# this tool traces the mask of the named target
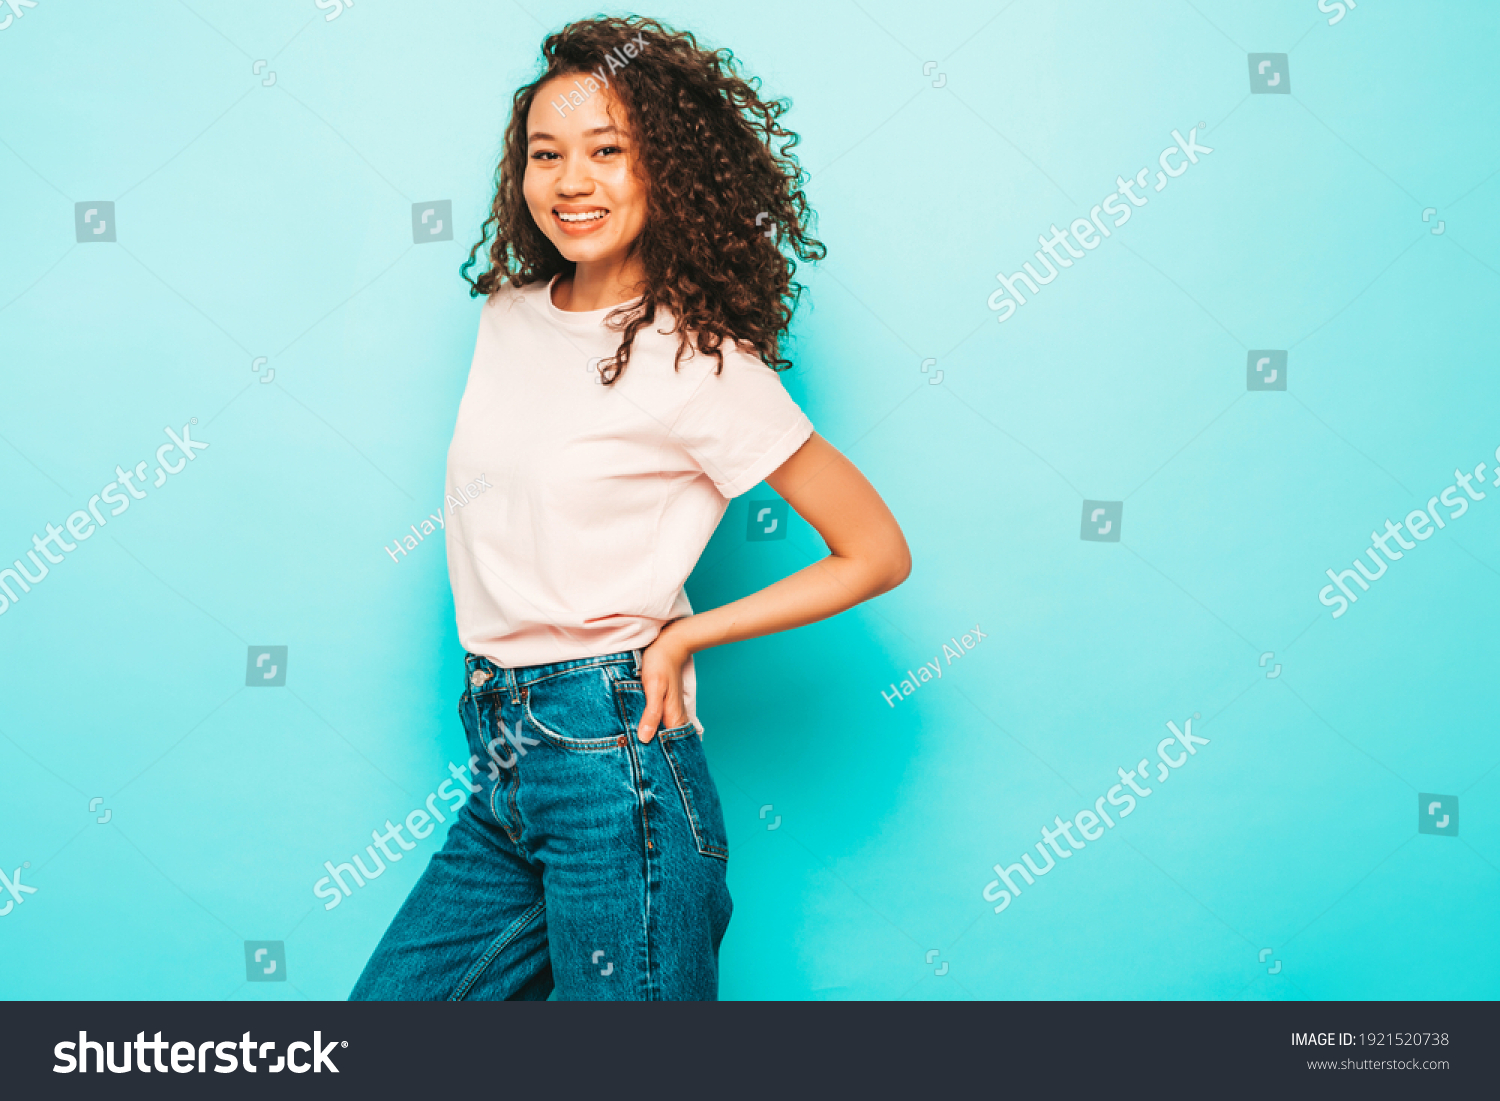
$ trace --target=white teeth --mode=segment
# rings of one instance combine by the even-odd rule
[[[569,222],[580,222],[597,220],[605,216],[609,212],[605,210],[588,212],[575,214],[560,212],[556,212],[558,216],[562,221]]]

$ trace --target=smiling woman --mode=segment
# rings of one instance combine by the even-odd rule
[[[790,104],[760,97],[728,49],[706,50],[688,33],[673,33],[654,20],[599,19],[572,24],[543,43],[544,74],[516,91],[490,215],[464,269],[466,275],[487,243],[489,267],[471,282],[473,294],[493,294],[506,279],[516,288],[548,279],[626,246],[639,270],[640,284],[614,290],[643,297],[623,327],[618,360],[607,365],[608,381],[628,364],[634,336],[664,308],[678,318],[679,354],[688,353],[688,331],[697,331],[700,350],[717,359],[725,340],[746,342],[774,370],[792,366],[778,348],[803,287],[793,281],[797,260],[822,260],[827,250],[809,232],[810,209],[801,187],[803,174],[791,152],[798,137],[779,123]],[[579,290],[563,287],[557,305],[578,310],[621,302],[578,270]],[[587,213],[590,207],[606,210],[611,232],[573,238],[563,232],[564,213]],[[628,210],[610,204],[628,198],[651,206]],[[580,186],[600,188],[600,193],[567,191]],[[577,239],[579,251],[561,246]]]
[[[473,776],[472,795],[366,966],[351,998],[712,999],[718,995],[718,950],[733,908],[727,887],[728,833],[696,711],[695,651],[823,620],[901,583],[911,568],[904,536],[872,485],[823,438],[780,383],[781,347],[798,293],[794,258],[820,259],[788,133],[777,124],[785,103],[761,100],[726,51],[711,51],[649,19],[597,19],[571,25],[543,42],[544,73],[516,93],[490,215],[464,274],[487,242],[489,265],[470,285],[487,298],[447,461],[449,485],[491,471],[494,488],[450,515],[444,532],[468,686],[459,705],[473,762],[510,742],[509,765]],[[759,592],[696,614],[683,586],[731,500],[765,480],[816,530],[832,553]]]
[[[563,310],[584,311],[618,302],[637,288],[621,283],[633,265],[598,264],[599,260],[626,254],[646,224],[647,182],[642,175],[639,162],[626,155],[629,138],[617,122],[624,122],[618,101],[612,100],[606,88],[604,95],[591,95],[558,122],[551,119],[549,110],[534,103],[531,114],[540,116],[527,136],[528,158],[523,193],[531,216],[562,254],[564,246],[575,267],[575,277],[560,286],[553,300]],[[551,87],[566,79],[560,75],[543,87]]]

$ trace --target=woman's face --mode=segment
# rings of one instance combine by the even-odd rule
[[[528,155],[523,191],[533,219],[566,259],[579,263],[621,263],[646,223],[647,190],[624,110],[612,93],[586,74],[566,74],[543,83],[534,98],[527,122]]]

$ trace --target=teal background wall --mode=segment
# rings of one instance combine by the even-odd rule
[[[787,385],[819,430],[867,473],[905,526],[916,567],[904,586],[830,621],[698,655],[701,718],[728,819],[735,914],[722,953],[724,998],[1492,998],[1500,993],[1500,704],[1500,488],[1408,553],[1337,619],[1317,595],[1381,530],[1495,457],[1500,440],[1500,75],[1500,8],[1479,2],[902,3],[666,4],[648,13],[734,49],[772,94],[789,95],[828,261],[810,269]],[[541,36],[588,10],[539,2],[41,0],[0,10],[0,567],[130,466],[148,459],[146,492],[0,614],[0,869],[31,889],[0,890],[0,994],[14,998],[342,998],[442,834],[327,911],[314,882],[424,800],[466,755],[456,709],[463,674],[440,540],[394,563],[382,549],[441,503],[445,455],[480,308],[456,273],[486,208],[510,91],[531,75]],[[779,540],[749,538],[764,485],[734,502],[687,587],[697,609],[736,599],[823,555],[821,540],[794,515]],[[986,300],[1039,246],[1145,166],[1147,205],[1001,324]],[[995,874],[1145,761],[1153,794],[995,914]],[[1210,152],[1155,192],[1158,155],[1193,127]],[[208,448],[154,487],[157,448],[186,426]],[[452,238],[414,240],[412,211],[450,201]],[[1284,391],[1251,388],[1259,351],[1285,351]],[[1193,715],[1194,755],[1169,769],[1156,746]],[[1285,84],[1257,94],[1249,53],[1281,54]],[[248,686],[247,664],[274,645],[285,684]],[[1087,540],[1089,501],[1111,502],[1114,541]],[[943,672],[893,703],[903,678],[930,660]]]

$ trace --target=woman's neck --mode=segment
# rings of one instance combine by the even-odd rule
[[[600,262],[578,262],[571,276],[565,275],[558,280],[553,289],[553,304],[564,311],[581,312],[602,309],[628,301],[643,294],[645,279],[644,267],[638,260],[632,259],[622,263]]]

